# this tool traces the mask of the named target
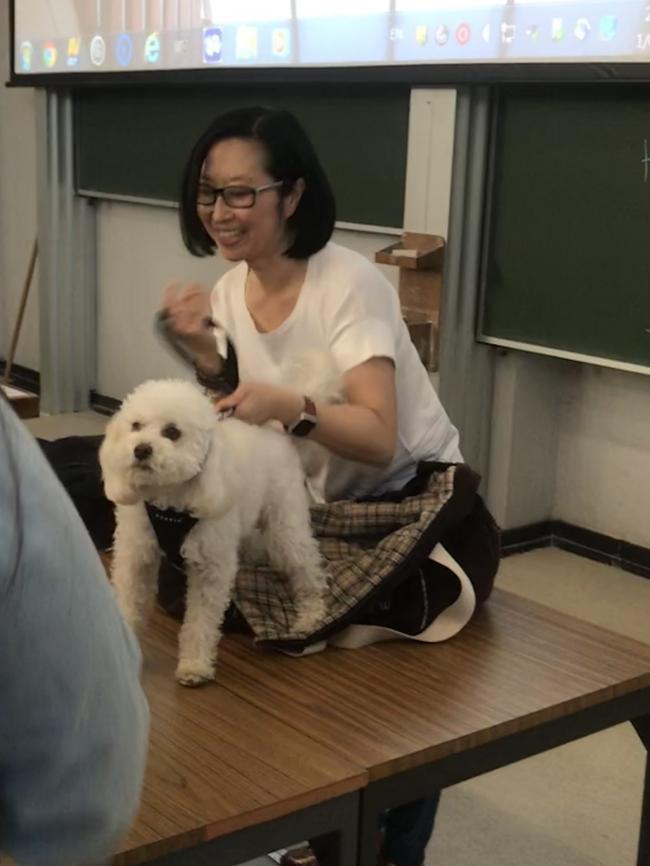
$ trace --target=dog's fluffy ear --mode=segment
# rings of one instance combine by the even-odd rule
[[[198,517],[207,518],[218,517],[230,509],[236,500],[238,493],[238,482],[239,474],[232,455],[228,453],[227,445],[217,423],[213,432],[209,452],[202,470],[197,480],[197,486],[192,496],[191,511]]]
[[[119,453],[119,444],[122,433],[122,426],[119,416],[115,416],[107,425],[104,439],[99,451],[99,458],[104,485],[105,497],[117,505],[132,505],[138,502],[141,498],[140,494],[130,485],[124,476],[124,467],[120,464]]]

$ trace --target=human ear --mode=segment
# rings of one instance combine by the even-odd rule
[[[283,199],[284,218],[289,219],[295,212],[300,202],[302,196],[306,187],[305,182],[303,178],[298,178],[293,185],[289,193]]]

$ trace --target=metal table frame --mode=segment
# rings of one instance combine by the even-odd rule
[[[382,812],[387,809],[425,797],[435,791],[480,775],[627,721],[632,723],[646,749],[650,753],[650,686],[631,693],[538,725],[530,729],[504,736],[479,746],[426,763],[414,768],[370,782],[361,793],[358,866],[377,866],[377,830]],[[650,866],[650,754],[647,753],[639,839],[637,866]]]
[[[328,854],[327,860],[334,866],[356,866],[360,792],[355,791],[270,821],[263,822],[216,838],[195,846],[177,851],[146,862],[147,866],[233,866],[277,849],[310,838],[318,838]]]

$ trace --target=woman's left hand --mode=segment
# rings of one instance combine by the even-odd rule
[[[290,389],[265,383],[250,381],[241,383],[233,393],[216,401],[215,407],[218,412],[230,409],[234,410],[234,417],[251,424],[262,425],[275,420],[287,425],[293,422],[299,415],[303,408],[304,402],[303,396],[297,392]]]

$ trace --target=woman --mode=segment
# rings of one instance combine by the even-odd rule
[[[139,682],[140,655],[135,641],[118,613],[104,570],[77,513],[31,436],[0,396],[0,734],[0,849],[18,862],[42,866],[102,862],[112,854],[128,828],[138,804],[147,746],[148,710]]]
[[[200,381],[208,386],[220,367],[209,322],[210,316],[224,326],[236,349],[241,381],[233,393],[217,401],[217,410],[233,410],[236,417],[253,424],[281,422],[289,433],[321,444],[331,455],[319,481],[325,501],[384,494],[402,489],[414,476],[421,460],[462,462],[457,433],[440,403],[403,323],[396,291],[375,267],[360,255],[330,242],[336,209],[330,187],[309,139],[289,112],[253,108],[234,111],[216,119],[197,142],[186,166],[180,209],[181,229],[186,246],[194,255],[209,255],[217,251],[234,266],[216,285],[210,297],[195,287],[167,289],[163,309],[177,338],[194,354]],[[382,850],[384,860],[397,866],[420,866],[433,826],[438,797],[396,809],[387,815]],[[317,401],[287,385],[286,370],[307,355],[320,357],[340,375],[344,400],[337,404]]]

